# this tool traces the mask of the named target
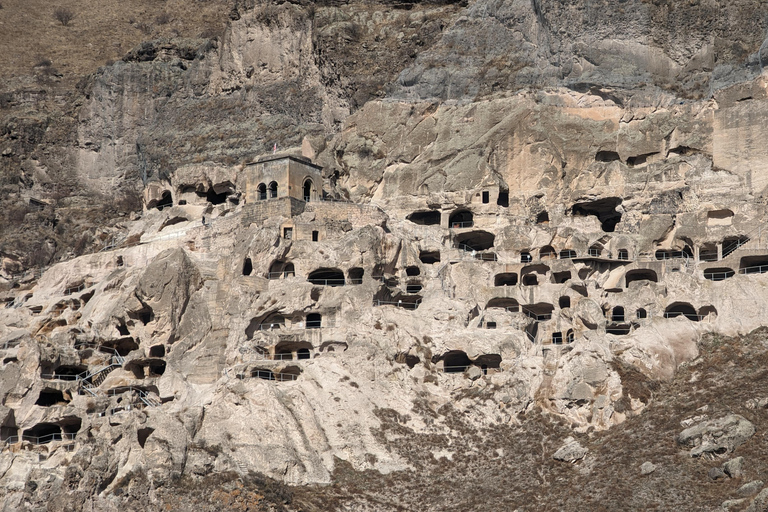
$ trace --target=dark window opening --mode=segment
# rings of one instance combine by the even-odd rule
[[[419,258],[422,263],[429,264],[439,263],[441,260],[439,251],[421,251]]]
[[[621,221],[622,215],[615,210],[622,202],[622,198],[606,198],[595,201],[579,203],[573,205],[571,212],[573,216],[584,216],[593,215],[597,217],[604,232],[613,232],[617,224]]]
[[[300,376],[301,372],[300,368],[294,366],[290,366],[285,368],[276,375],[276,380],[281,381],[292,381],[296,380]]]
[[[312,233],[312,240],[313,242],[317,242],[319,239],[319,232],[315,230],[313,230]]]
[[[699,317],[694,307],[690,304],[686,303],[677,302],[672,304],[665,309],[664,318],[675,318],[680,316],[684,316],[690,320],[694,321],[698,321]]]
[[[415,276],[419,276],[420,274],[420,268],[416,266],[409,266],[407,267],[406,268],[406,275],[410,277]]]
[[[172,196],[170,191],[164,191],[160,199],[155,206],[159,211],[167,207],[173,206]]]
[[[565,283],[570,280],[572,276],[570,271],[564,271],[558,272],[553,273],[552,277],[554,284],[561,284]]]
[[[345,283],[344,273],[339,269],[327,268],[321,268],[310,273],[308,277],[309,282],[316,285],[333,286],[343,286]]]
[[[576,258],[577,254],[576,255],[576,251],[569,249],[565,249],[560,251],[559,255],[560,259],[571,259]]]
[[[58,404],[66,404],[62,391],[58,390],[48,389],[43,389],[40,393],[35,405],[46,407],[54,406]]]
[[[142,322],[142,324],[146,326],[149,323],[154,320],[154,313],[151,307],[145,305],[142,309],[137,312],[138,319]]]
[[[159,376],[163,375],[166,369],[166,363],[164,361],[160,361],[148,364],[150,376]]]
[[[736,274],[733,269],[724,267],[725,268],[711,268],[705,269],[703,273],[705,279],[712,281],[721,281],[731,277]]]
[[[595,162],[602,162],[606,163],[616,161],[622,161],[618,153],[613,151],[598,151],[595,157]]]
[[[149,355],[151,357],[164,357],[166,353],[166,350],[164,345],[160,344],[161,345],[155,345],[151,347],[150,346]]]
[[[628,251],[627,249],[619,249],[618,254],[618,259],[621,260],[629,260],[629,256]]]
[[[636,310],[636,317],[639,319],[646,319],[647,317],[647,312],[644,308],[640,308]]]
[[[602,247],[596,244],[593,244],[588,250],[588,256],[591,257],[600,257],[602,254]]]
[[[554,310],[554,306],[552,304],[544,303],[536,303],[522,306],[521,311],[530,317],[538,321],[550,320],[552,318],[552,314]]]
[[[486,204],[489,203],[490,200],[489,193],[488,191],[483,191],[482,194],[482,203]]]
[[[452,213],[449,218],[449,227],[454,228],[468,228],[473,226],[473,215],[471,211],[465,210],[459,210]]]
[[[444,373],[463,373],[472,363],[464,351],[450,351],[444,357]]]
[[[137,440],[141,448],[143,449],[148,438],[154,431],[155,429],[146,427],[148,428],[142,428],[137,430]]]
[[[251,378],[258,378],[271,381],[275,379],[274,375],[272,371],[267,369],[253,369],[251,372]]]
[[[534,286],[538,285],[538,279],[536,275],[534,274],[528,274],[522,277],[522,284],[525,286]]]
[[[509,205],[509,192],[500,190],[499,193],[497,200],[497,205],[504,207],[508,207]]]
[[[309,349],[307,348],[302,348],[297,351],[297,359],[300,360],[306,360],[311,358],[311,353]]]
[[[515,273],[503,273],[501,274],[497,274],[494,279],[494,286],[513,286],[517,285],[518,281],[518,275]]]
[[[570,308],[571,302],[571,298],[567,296],[563,296],[559,298],[559,305],[560,309],[563,309]]]
[[[493,248],[495,239],[495,235],[485,231],[473,231],[468,233],[462,233],[456,237],[456,243],[458,248],[467,251],[482,251]]]
[[[412,294],[419,293],[422,289],[422,285],[417,283],[411,283],[407,285],[406,289],[406,293],[408,294]]]
[[[611,319],[614,322],[624,322],[625,320],[625,312],[624,308],[620,306],[617,306],[613,308]]]
[[[130,333],[127,327],[124,323],[122,323],[116,326],[118,331],[120,335],[124,336],[128,336],[131,334]]]
[[[549,223],[550,219],[547,211],[542,211],[537,215],[536,219],[536,223],[538,224],[542,224]]]
[[[627,273],[625,278],[626,282],[626,286],[629,287],[630,283],[637,281],[641,281],[658,282],[656,272],[652,270],[648,269],[635,269],[637,270],[632,270]]]
[[[242,270],[242,275],[247,276],[251,275],[252,271],[253,271],[253,267],[251,258],[245,258]]]
[[[266,200],[267,198],[267,189],[265,184],[264,183],[260,183],[257,187],[257,196],[259,200]]]
[[[118,256],[117,259],[116,263],[117,267],[121,267],[124,266],[124,261],[122,256]]]
[[[50,423],[40,423],[29,429],[23,431],[23,439],[38,444],[45,444],[63,439],[61,427],[58,425]]]
[[[283,231],[283,238],[287,240],[291,240],[292,238],[293,232],[293,228],[289,227],[285,227]]]
[[[540,249],[539,253],[540,259],[544,260],[545,259],[557,259],[557,254],[552,246],[545,246]]]
[[[358,285],[363,283],[364,269],[359,267],[350,268],[348,272],[349,279],[349,283],[354,285]]]
[[[530,253],[526,251],[522,252],[521,251],[520,259],[521,263],[528,263],[532,261],[532,257]]]
[[[552,343],[558,345],[562,344],[563,343],[563,339],[562,332],[553,332],[552,335]]]
[[[572,329],[570,329],[567,331],[566,338],[566,343],[570,344],[574,342],[574,333]]]
[[[439,225],[441,220],[441,212],[434,210],[429,211],[420,211],[414,212],[407,216],[406,219],[415,224],[420,225]]]
[[[395,358],[395,362],[402,364],[406,364],[411,370],[420,362],[420,358],[414,355],[402,353],[398,353]]]
[[[269,184],[268,190],[269,188],[269,196],[270,198],[274,198],[278,197],[278,186],[277,182],[274,181]]]
[[[703,261],[708,262],[718,261],[718,249],[716,244],[710,243],[706,243],[701,246],[699,250],[699,261]]]
[[[211,204],[216,205],[223,204],[226,200],[229,192],[225,190],[225,191],[219,194],[216,193],[213,187],[208,189],[205,195],[206,200]]]
[[[744,274],[759,274],[768,272],[768,256],[763,255],[759,256],[744,257],[740,259],[739,273]]]
[[[306,316],[306,328],[311,329],[322,328],[322,315],[318,313],[311,313]]]
[[[494,298],[489,301],[486,306],[486,309],[495,308],[503,309],[509,312],[518,312],[520,307],[518,301],[512,298],[505,298],[501,297],[499,298]]]
[[[488,321],[490,322],[486,322],[486,328],[489,329],[496,329],[497,327],[497,323],[492,321]]]
[[[307,179],[304,183],[303,188],[303,195],[304,201],[308,202],[312,199],[311,198],[313,190],[313,183],[311,179]]]

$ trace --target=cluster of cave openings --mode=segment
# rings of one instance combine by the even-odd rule
[[[65,399],[62,391],[53,389],[42,389],[35,404],[40,406],[47,407],[53,406],[61,404],[65,404],[68,402]]]
[[[405,218],[414,224],[421,225],[439,225],[441,221],[441,215],[440,211],[434,210],[427,211],[417,211],[410,214]]]
[[[516,299],[510,298],[498,297],[500,298],[494,298],[489,301],[486,306],[486,309],[496,308],[506,310],[504,311],[516,313],[520,311],[520,305]]]
[[[359,267],[353,267],[348,270],[348,275],[349,283],[353,285],[358,285],[363,283],[364,269]]]
[[[557,258],[557,253],[552,246],[543,246],[539,251],[539,258],[542,260],[552,260]]]
[[[726,267],[722,267],[720,268],[708,268],[704,270],[703,274],[705,279],[712,281],[722,281],[731,277],[736,274],[733,269]]]
[[[450,215],[449,220],[449,227],[457,229],[460,228],[468,228],[474,225],[472,212],[468,210],[457,210]]]
[[[275,279],[286,278],[295,276],[295,270],[294,266],[292,262],[288,262],[277,260],[270,265],[268,275],[268,279]]]
[[[419,256],[419,258],[422,263],[429,264],[439,263],[441,260],[439,251],[425,251],[421,250]]]
[[[571,210],[572,216],[587,216],[592,215],[597,217],[601,224],[601,227],[604,232],[614,232],[616,225],[621,221],[622,215],[616,209],[622,202],[621,198],[610,197],[593,201],[574,204]]]
[[[625,274],[626,287],[629,287],[632,282],[645,281],[654,282],[654,283],[658,282],[658,278],[656,272],[652,270],[648,269],[636,269],[628,272]]]
[[[768,272],[768,255],[760,255],[762,256],[741,257],[740,264],[739,273],[746,274],[760,274]]]
[[[312,351],[312,346],[309,342],[301,341],[299,342],[281,342],[277,344],[274,350],[274,360],[306,360],[311,359]]]
[[[309,282],[316,285],[331,286],[345,286],[345,279],[344,274],[341,270],[333,268],[321,268],[310,273],[308,277]]]
[[[514,286],[518,284],[518,277],[517,273],[502,273],[496,275],[494,279],[494,286]]]

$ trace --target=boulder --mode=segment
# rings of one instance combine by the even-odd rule
[[[743,472],[744,458],[742,457],[737,457],[726,462],[723,466],[723,472],[731,478],[738,478],[742,476]]]
[[[560,461],[573,463],[584,458],[588,452],[588,449],[584,447],[572,437],[567,437],[562,447],[558,449],[553,456],[554,459]]]
[[[657,468],[657,466],[652,463],[648,461],[645,461],[640,467],[641,475],[647,475],[653,473]]]
[[[703,421],[686,429],[677,436],[677,443],[690,449],[690,455],[697,458],[703,454],[720,454],[732,452],[737,447],[745,443],[756,432],[753,424],[740,415],[731,414],[718,419]]]

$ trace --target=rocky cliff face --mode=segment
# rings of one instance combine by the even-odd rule
[[[762,110],[766,105],[761,4],[702,2],[478,2],[472,4],[235,4],[224,36],[212,39],[168,39],[143,43],[118,62],[100,69],[52,106],[20,89],[6,93],[2,150],[9,208],[3,234],[0,398],[0,475],[4,510],[39,510],[51,502],[63,509],[263,509],[267,510],[540,508],[648,508],[760,507],[763,501],[765,398],[761,393],[768,247],[761,225],[766,216]],[[267,178],[257,157],[276,146],[282,160],[321,164],[324,183]],[[44,121],[18,116],[31,107],[52,113]],[[630,490],[614,484],[639,478],[646,478]]]

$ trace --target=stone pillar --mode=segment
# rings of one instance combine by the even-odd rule
[[[722,242],[718,242],[717,245],[717,259],[718,261],[722,260],[723,257],[722,252]]]

